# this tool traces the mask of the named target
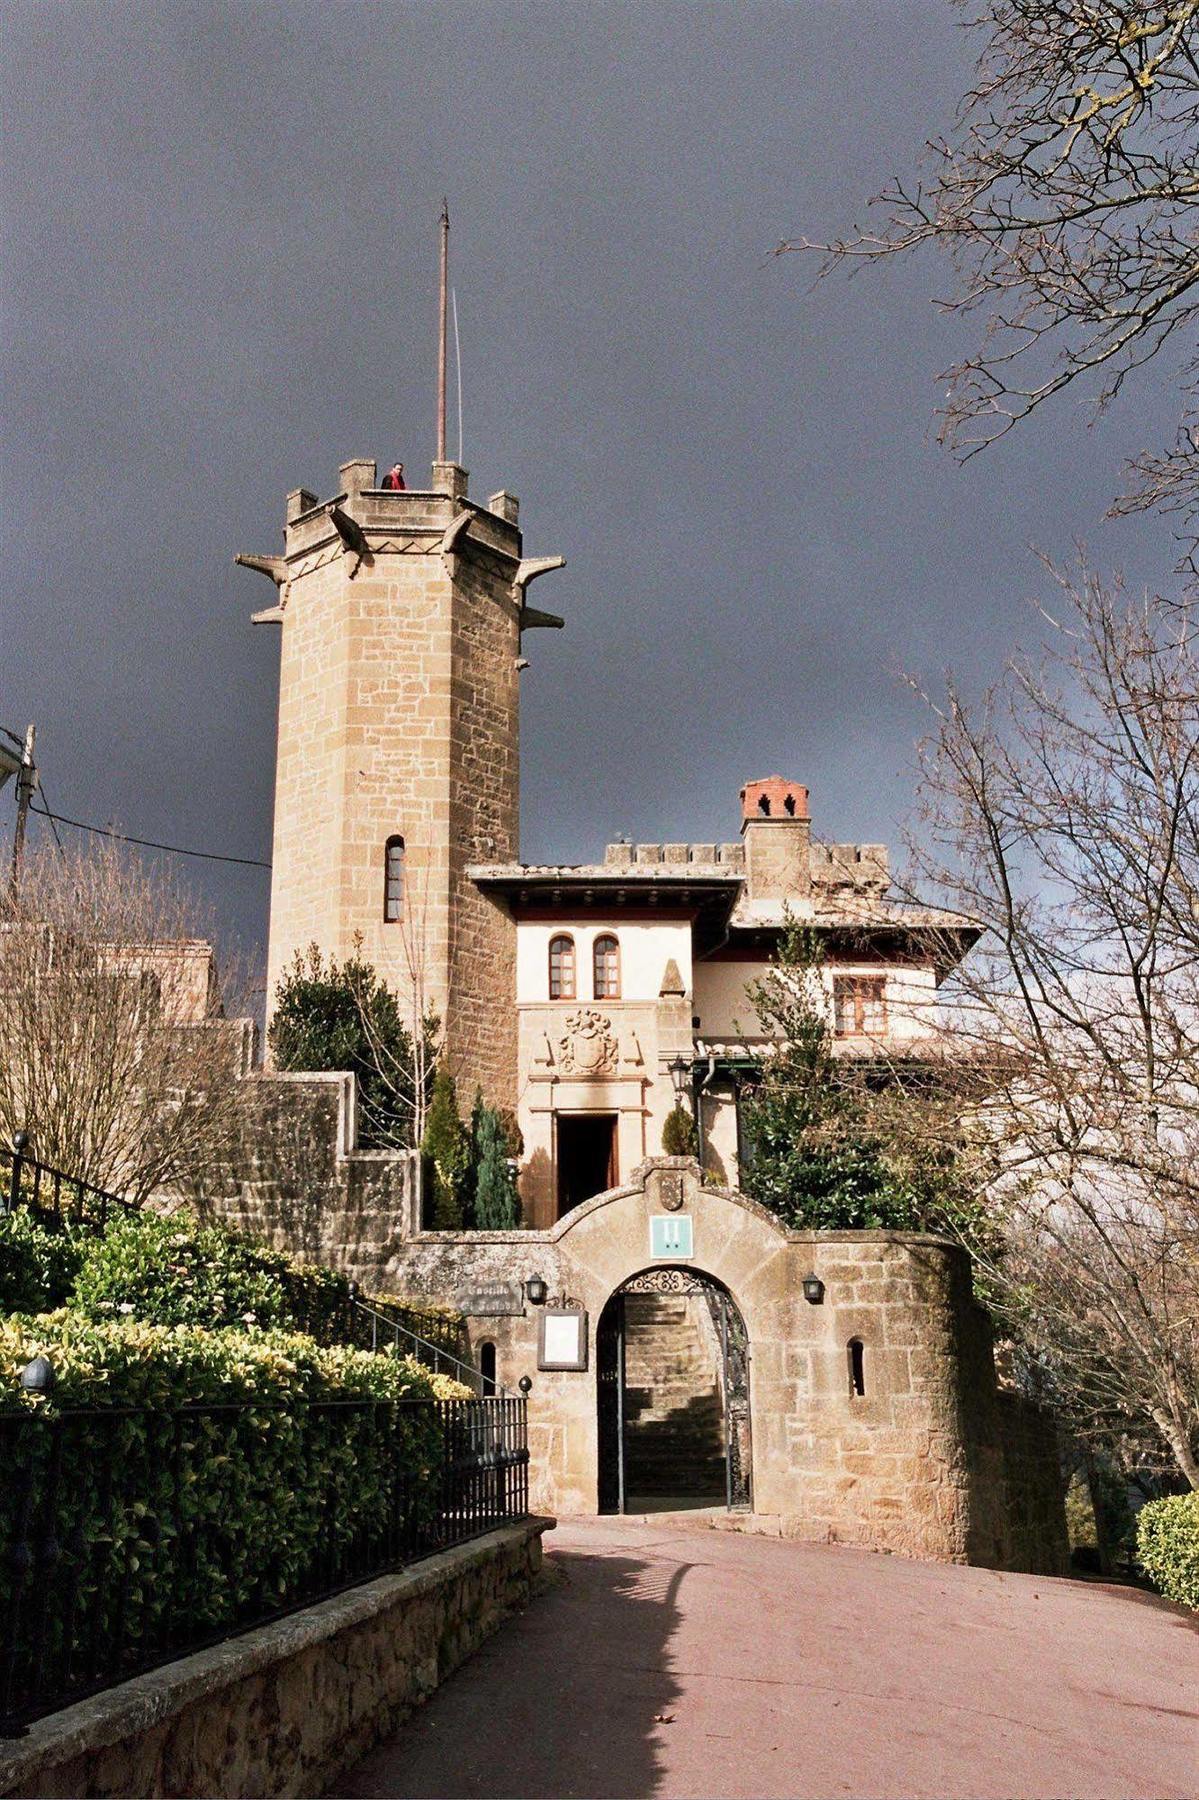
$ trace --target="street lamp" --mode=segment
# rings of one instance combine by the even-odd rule
[[[546,1281],[537,1275],[525,1280],[525,1294],[531,1305],[538,1306],[544,1305],[548,1296],[548,1289]]]
[[[816,1275],[812,1273],[803,1278],[802,1288],[805,1299],[811,1304],[818,1305],[822,1303],[825,1291],[825,1283]]]

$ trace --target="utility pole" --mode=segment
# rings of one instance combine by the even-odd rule
[[[35,727],[31,722],[26,731],[16,786],[17,815],[13,839],[10,884],[14,895],[19,882],[23,858],[28,811],[37,783],[37,774],[34,759]]]
[[[448,271],[448,249],[449,227],[448,200],[444,198],[440,219],[440,273],[437,438],[437,463],[444,464],[446,460],[446,430]]]

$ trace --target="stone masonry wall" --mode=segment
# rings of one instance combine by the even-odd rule
[[[355,1149],[355,1082],[350,1074],[259,1074],[246,1079],[240,1133],[230,1149],[223,1183],[194,1198],[202,1216],[223,1221],[230,1228],[345,1273],[369,1291],[395,1291],[391,1275],[402,1247],[418,1222],[419,1176],[416,1157],[410,1153],[366,1152]]]
[[[415,1157],[364,1156],[352,1150],[352,1084],[347,1076],[256,1077],[260,1121],[250,1157],[213,1210],[232,1223],[343,1269],[369,1289],[461,1309],[475,1358],[484,1341],[496,1345],[498,1381],[512,1391],[528,1376],[532,1503],[548,1512],[586,1514],[597,1507],[599,1483],[595,1341],[606,1304],[623,1283],[650,1265],[650,1217],[680,1205],[693,1223],[695,1269],[724,1286],[742,1315],[749,1338],[754,1511],[789,1535],[872,1546],[918,1557],[1045,1571],[1065,1567],[1063,1502],[1051,1423],[997,1388],[989,1330],[971,1295],[969,1264],[960,1247],[928,1235],[884,1232],[795,1233],[743,1195],[704,1186],[690,1158],[652,1158],[624,1186],[580,1206],[548,1230],[445,1233],[419,1230]],[[588,1313],[589,1367],[576,1373],[538,1369],[539,1308],[528,1302],[524,1284],[534,1275]],[[854,1393],[849,1358],[852,1342],[861,1343],[865,1392]],[[819,1305],[804,1299],[803,1280],[812,1273],[825,1285]],[[507,1296],[501,1306],[473,1299],[487,1289]],[[286,1153],[269,1150],[272,1132]]]
[[[489,1535],[129,1682],[34,1724],[25,1738],[0,1745],[0,1795],[157,1797],[173,1795],[284,1796],[321,1794],[384,1738],[536,1590],[545,1520],[532,1520]]]
[[[341,471],[345,490],[334,503],[316,504],[304,493],[290,497],[282,631],[268,991],[268,1011],[284,968],[311,943],[341,959],[360,951],[400,997],[408,1014],[416,985],[445,1026],[448,1053],[466,1093],[480,1081],[491,1100],[511,1105],[515,1092],[515,927],[504,909],[476,892],[463,873],[468,862],[513,858],[518,851],[518,607],[511,588],[521,549],[516,525],[479,511],[453,553],[442,554],[443,540],[464,506],[457,493],[373,493],[374,465],[350,462]],[[399,834],[406,850],[403,921],[384,919],[385,845]],[[368,554],[360,560],[334,529],[333,505],[366,531]]]
[[[664,1206],[663,1178],[683,1177],[683,1208],[694,1224],[695,1255],[691,1265],[724,1285],[744,1317],[750,1348],[754,1512],[788,1535],[871,1546],[918,1557],[1010,1567],[1062,1568],[1055,1531],[1062,1504],[1047,1436],[1003,1426],[988,1335],[972,1300],[968,1262],[958,1246],[920,1233],[792,1233],[743,1196],[703,1187],[687,1158],[647,1161],[628,1186],[584,1204],[547,1232],[418,1234],[398,1248],[388,1274],[398,1291],[464,1306],[472,1346],[496,1344],[498,1380],[511,1388],[528,1375],[534,1504],[561,1514],[594,1512],[598,1491],[595,1341],[604,1306],[623,1282],[649,1265],[648,1220]],[[537,1353],[538,1310],[520,1292],[533,1274],[587,1310],[591,1366],[584,1372],[540,1371]],[[471,1291],[507,1284],[520,1310],[495,1316],[471,1315]],[[854,1339],[862,1344],[865,1393],[852,1392],[848,1348]],[[812,1273],[825,1284],[820,1305],[804,1300],[801,1282]]]
[[[449,876],[451,896],[446,1054],[459,1079],[465,1106],[477,1082],[491,1104],[515,1107],[517,1079],[516,926],[506,906],[480,891],[465,873],[470,864],[514,861],[519,853],[519,614],[511,589],[514,564],[473,546],[457,558],[452,609],[449,822]]]

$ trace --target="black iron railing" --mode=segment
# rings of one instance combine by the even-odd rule
[[[527,1424],[523,1398],[447,1401],[337,1401],[285,1408],[244,1403],[156,1411],[138,1408],[28,1410],[0,1413],[0,1735],[18,1734],[30,1721],[137,1674],[528,1515]],[[301,1483],[280,1478],[299,1466],[306,1472]]]
[[[113,1214],[138,1210],[135,1202],[44,1164],[26,1153],[27,1138],[24,1132],[18,1134],[11,1149],[0,1152],[0,1213],[25,1206],[85,1231],[102,1232]]]
[[[457,1380],[481,1395],[491,1391],[503,1398],[509,1392],[501,1383],[487,1389],[481,1371],[445,1347],[445,1342],[431,1342],[411,1327],[409,1320],[420,1322],[422,1314],[398,1304],[394,1307],[373,1297],[368,1301],[355,1298],[351,1341],[358,1347],[378,1352],[389,1349],[410,1357],[432,1370]],[[451,1341],[456,1349],[466,1349],[460,1326],[454,1323],[454,1335]],[[444,1319],[445,1315],[432,1315]]]

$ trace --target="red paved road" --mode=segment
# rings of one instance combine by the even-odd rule
[[[569,1522],[545,1541],[564,1582],[495,1638],[337,1790],[352,1796],[718,1796],[1071,1797],[1075,1800],[1192,1800],[1199,1791],[1199,1631],[1183,1614],[1135,1591],[1085,1583],[925,1565],[865,1553],[650,1522],[611,1519]]]

